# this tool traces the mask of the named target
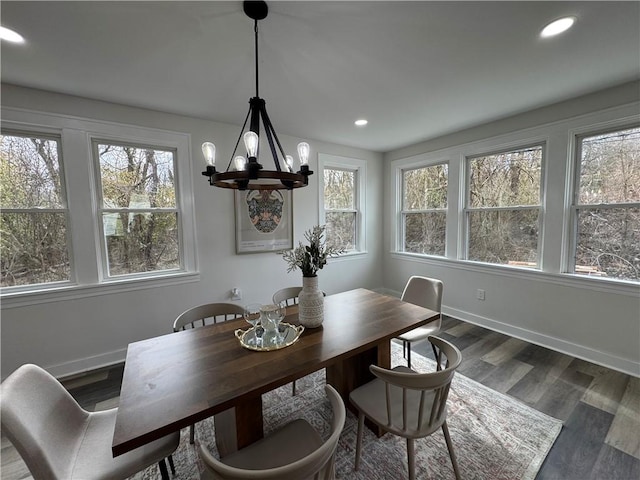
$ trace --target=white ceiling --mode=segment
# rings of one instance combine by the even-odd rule
[[[269,16],[260,23],[260,96],[266,100],[268,112],[278,133],[360,147],[376,151],[386,151],[486,122],[640,78],[640,2],[394,2],[269,2]],[[2,0],[1,25],[20,31],[27,41],[23,46],[2,42],[1,73],[4,82],[241,125],[248,109],[248,99],[255,95],[253,21],[244,15],[241,2],[22,2]],[[564,15],[577,16],[576,26],[563,35],[549,39],[539,39],[539,30],[548,22]],[[361,116],[370,120],[365,128],[354,127],[353,122]]]

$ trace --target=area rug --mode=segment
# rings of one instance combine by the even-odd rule
[[[562,428],[562,422],[535,410],[512,398],[490,389],[456,372],[448,401],[448,423],[462,478],[466,480],[533,480]],[[360,480],[383,480],[407,478],[406,441],[389,433],[379,438],[365,428],[361,466],[358,471],[354,471],[357,417],[349,411],[337,450],[336,471],[338,478]],[[330,431],[331,409],[324,392],[324,369],[297,381],[297,395],[292,397],[290,384],[263,395],[264,430],[266,434],[291,419],[304,417],[325,439]],[[429,437],[417,440],[415,446],[417,479],[455,479],[443,434],[441,430]],[[203,468],[194,445],[188,443],[189,428],[182,430],[180,446],[173,456],[176,469],[176,480],[197,480]],[[217,455],[213,419],[208,419],[196,425],[196,438]],[[412,367],[420,372],[434,371],[434,361],[412,353]],[[147,480],[160,478],[157,466],[153,466],[133,477],[132,480]],[[392,344],[392,366],[404,364],[401,347]]]

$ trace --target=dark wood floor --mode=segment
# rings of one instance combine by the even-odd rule
[[[537,480],[640,480],[640,379],[605,368],[479,327],[446,317],[439,336],[452,342],[462,350],[464,360],[458,372],[491,388],[516,398],[534,408],[563,421],[564,427],[537,476]],[[80,404],[89,410],[109,408],[117,404],[123,369],[121,365],[63,382]],[[1,447],[0,476],[3,480],[30,479],[30,475],[15,450],[3,434]],[[412,350],[430,357],[426,345],[416,344]]]

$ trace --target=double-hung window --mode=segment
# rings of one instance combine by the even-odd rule
[[[448,164],[444,163],[417,168],[402,170],[402,207],[401,214],[402,248],[403,252],[445,256],[447,208],[448,173]]]
[[[100,213],[103,247],[103,267],[107,277],[180,269],[182,264],[180,252],[180,223],[176,189],[175,150],[93,140],[93,149],[99,168]]]
[[[573,253],[569,267],[570,273],[635,281],[640,281],[640,127],[635,127],[577,137],[576,154],[576,175],[572,209],[573,229]]]
[[[539,268],[539,246],[541,219],[541,187],[543,152],[543,145],[534,145],[529,147],[492,154],[467,158],[467,184],[465,214],[467,259],[487,263]]]
[[[364,202],[365,162],[357,159],[350,159],[321,154],[319,157],[322,183],[320,190],[320,202],[321,208],[320,219],[326,226],[326,239],[328,243],[342,249],[347,253],[360,252],[364,250]]]
[[[68,216],[62,168],[62,159],[59,136],[11,131],[3,131],[0,137],[0,205],[2,209],[0,235],[1,287],[27,287],[33,285],[69,281],[71,277],[70,258],[68,240]]]

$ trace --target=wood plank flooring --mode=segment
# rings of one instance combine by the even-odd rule
[[[564,424],[562,431],[539,472],[536,480],[640,480],[640,379],[633,377],[476,326],[446,317],[439,336],[452,342],[462,350],[464,360],[459,370],[462,374],[498,391],[511,396],[538,410],[562,420]],[[120,365],[63,382],[80,404],[91,410],[109,408],[117,405],[123,367]],[[19,480],[31,478],[26,467],[6,437],[1,435],[0,476],[1,480]],[[418,343],[413,346],[413,351],[432,357],[427,345]]]

